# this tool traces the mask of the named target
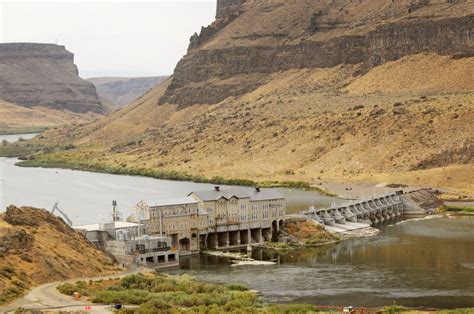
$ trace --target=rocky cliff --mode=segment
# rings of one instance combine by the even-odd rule
[[[43,107],[58,110],[63,110],[83,114],[88,112],[102,114],[103,110],[93,85],[78,76],[78,70],[74,63],[74,55],[62,46],[51,44],[25,43],[5,43],[0,45],[0,99],[18,105],[29,108],[36,107]]]
[[[216,22],[202,30],[200,35],[193,36],[188,54],[178,63],[171,82],[160,102],[177,104],[183,107],[198,104],[214,104],[232,96],[239,96],[254,90],[268,81],[268,75],[292,69],[317,68],[329,68],[342,64],[360,64],[359,73],[366,72],[369,68],[413,54],[431,52],[443,55],[456,54],[460,57],[473,54],[474,44],[474,6],[472,1],[405,0],[315,1],[288,1],[276,0],[264,1],[222,0],[217,2]]]

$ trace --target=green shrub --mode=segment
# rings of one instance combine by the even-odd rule
[[[71,296],[76,292],[80,293],[81,295],[86,296],[90,295],[90,291],[89,290],[86,282],[82,281],[79,281],[75,283],[65,283],[61,285],[58,286],[57,289],[60,293]]]
[[[386,314],[392,314],[405,312],[407,309],[401,306],[393,305],[394,306],[390,306],[384,307],[381,311],[381,313]]]
[[[22,288],[14,286],[11,286],[7,288],[1,293],[0,294],[0,304],[3,304],[9,302],[22,295],[23,295],[24,291]]]
[[[474,213],[474,207],[470,206],[456,206],[448,205],[444,205],[438,210],[441,212],[465,212]]]
[[[319,313],[319,311],[315,306],[306,304],[287,304],[283,305],[272,305],[263,311],[263,313],[274,314],[302,314]]]
[[[58,286],[57,289],[59,292],[63,294],[72,296],[76,291],[77,293],[76,285],[71,283],[65,283],[63,284]]]
[[[127,290],[119,291],[103,290],[99,291],[95,291],[92,296],[92,303],[100,303],[111,304],[115,303],[126,304],[139,305],[144,303],[148,301],[149,292],[145,290],[131,289]]]
[[[230,284],[226,286],[227,288],[228,289],[234,291],[247,291],[249,290],[247,286],[246,285],[234,283],[235,284]]]

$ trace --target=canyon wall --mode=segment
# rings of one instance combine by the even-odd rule
[[[232,34],[233,37],[222,38],[219,33],[225,33],[227,26],[231,27],[239,24],[240,14],[251,14],[254,9],[256,15],[262,15],[267,11],[286,7],[289,11],[300,3],[282,3],[278,1],[267,1],[272,4],[265,7],[257,7],[255,1],[221,0],[217,2],[217,19],[215,23],[202,30],[200,35],[196,35],[188,53],[178,64],[175,70],[172,82],[159,102],[178,104],[181,108],[196,104],[211,104],[219,102],[231,96],[239,96],[255,89],[265,83],[269,74],[292,69],[315,68],[329,68],[341,64],[361,64],[362,73],[372,67],[413,54],[433,52],[442,55],[456,55],[460,57],[472,55],[474,50],[474,14],[456,17],[437,15],[435,9],[443,5],[455,6],[458,1],[401,1],[392,6],[386,3],[384,14],[370,17],[369,13],[357,21],[351,20],[340,13],[330,13],[335,9],[332,4],[315,8],[316,12],[303,17],[303,22],[295,20],[294,23],[305,24],[302,32],[293,35],[285,31],[284,26],[276,25],[280,30],[265,27],[272,32],[264,33],[260,30],[259,21],[255,21],[255,30],[248,30],[246,34]],[[353,1],[332,1],[341,5],[341,10],[350,5],[354,6]],[[368,26],[357,33],[347,32],[352,28],[361,27],[361,20]],[[415,17],[419,9],[424,15]],[[359,9],[363,10],[363,0]],[[328,1],[314,1],[324,3]],[[374,1],[381,3],[386,1]]]
[[[36,107],[44,107],[59,110],[65,110],[80,114],[89,112],[102,114],[103,110],[93,84],[82,79],[78,75],[78,70],[74,62],[74,55],[62,46],[51,44],[25,43],[6,43],[0,45],[0,99],[18,105],[29,108]]]

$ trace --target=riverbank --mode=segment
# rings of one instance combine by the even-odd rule
[[[45,131],[49,128],[47,127],[38,126],[36,127],[19,127],[1,128],[0,126],[0,135],[8,135],[27,134],[33,134],[40,133]]]
[[[122,163],[114,165],[95,161],[76,160],[67,158],[67,153],[76,149],[75,145],[53,145],[47,146],[36,144],[32,143],[21,143],[5,144],[0,146],[0,157],[16,157],[22,160],[16,164],[21,167],[32,167],[66,169],[77,170],[100,173],[137,176],[147,177],[164,180],[181,181],[188,181],[198,183],[204,183],[220,185],[249,186],[253,187],[258,186],[264,188],[273,188],[284,187],[317,192],[325,196],[336,196],[319,187],[313,186],[310,183],[301,181],[255,181],[247,179],[231,178],[226,178],[219,176],[209,177],[198,175],[193,175],[183,172],[179,172],[174,170],[141,168],[132,167]]]
[[[466,206],[446,205],[447,204],[444,205],[438,209],[438,212],[442,213],[459,214],[467,214],[474,215],[474,206]]]
[[[218,313],[228,312],[235,313],[266,313],[270,314],[291,313],[320,313],[318,306],[307,304],[293,304],[271,303],[265,302],[258,296],[256,291],[251,291],[246,285],[233,283],[222,285],[200,282],[187,275],[175,276],[162,273],[151,273],[143,274],[139,273],[121,278],[113,278],[108,280],[68,283],[58,286],[58,291],[71,297],[77,292],[84,296],[81,300],[95,304],[120,304],[124,306],[118,313],[168,312],[177,313],[213,312]],[[430,311],[419,311],[397,306],[391,306],[368,310],[374,313],[444,313],[459,314],[470,313],[471,309],[461,309],[445,311],[434,310]],[[328,308],[333,308],[329,313],[339,313],[342,307],[323,307],[327,313]]]

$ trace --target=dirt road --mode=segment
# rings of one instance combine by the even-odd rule
[[[66,282],[84,281],[95,280],[124,277],[125,276],[136,273],[153,271],[153,269],[142,267],[134,267],[120,274],[88,278],[77,278],[65,281],[51,283],[40,286],[33,289],[26,295],[10,304],[0,307],[0,313],[12,313],[19,307],[26,309],[39,310],[46,310],[50,312],[66,310],[71,311],[86,311],[92,313],[111,313],[112,311],[109,305],[97,304],[93,304],[84,300],[75,301],[72,297],[61,294],[56,290],[57,286]]]

